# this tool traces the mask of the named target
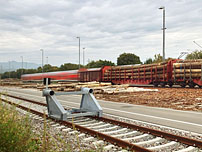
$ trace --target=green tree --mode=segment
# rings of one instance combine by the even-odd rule
[[[199,50],[195,50],[195,51],[190,54],[189,53],[186,57],[186,60],[195,59],[202,59],[202,50],[198,51]]]
[[[153,63],[153,62],[152,58],[147,59],[144,63],[145,64],[149,64]]]
[[[48,64],[44,65],[43,69],[44,67],[44,72],[51,72],[58,71],[60,69],[56,66],[52,66],[49,64]]]
[[[115,64],[110,61],[104,60],[99,60],[97,61],[93,61],[89,62],[86,66],[88,68],[98,68],[104,66],[114,66]]]
[[[154,57],[153,63],[159,63],[163,61],[163,57],[159,54],[155,54]]]
[[[124,53],[120,55],[117,59],[117,65],[124,65],[137,64],[141,64],[141,62],[139,56],[134,55],[136,54],[128,53]]]
[[[62,64],[59,69],[61,71],[71,70],[75,70],[79,68],[79,65],[78,64],[66,63],[64,64]],[[81,69],[83,67],[81,64]]]

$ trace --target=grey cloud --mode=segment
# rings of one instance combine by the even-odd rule
[[[116,62],[118,55],[126,51],[139,55],[143,61],[157,53],[161,53],[162,47],[162,11],[157,8],[162,5],[166,7],[166,55],[172,57],[176,57],[180,50],[193,49],[197,48],[192,43],[193,39],[202,44],[201,15],[202,11],[201,6],[202,2],[197,0],[178,0],[174,1],[166,0],[109,0],[107,1],[99,0],[42,0],[38,1],[30,0],[0,0],[0,37],[1,35],[0,44],[1,45],[0,52],[2,56],[0,60],[12,60],[18,59],[17,55],[24,55],[25,59],[38,63],[41,59],[40,48],[44,48],[46,56],[49,56],[49,63],[59,65],[65,62],[69,62],[78,63],[78,41],[77,36],[81,36],[81,48],[86,47],[87,56],[85,62],[87,63],[88,58],[93,60],[106,59]]]

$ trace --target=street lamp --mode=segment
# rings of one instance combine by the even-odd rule
[[[47,66],[48,64],[48,56],[46,57],[47,61]]]
[[[44,69],[43,68],[43,60],[44,56],[43,58],[44,54],[44,50],[42,49],[39,50],[42,52],[42,74]]]
[[[85,48],[83,48],[83,67],[85,64],[85,51],[84,53]]]
[[[166,30],[165,25],[165,8],[166,7],[162,6],[158,9],[162,9],[163,11],[163,29],[162,27],[163,33],[163,61],[165,61],[165,28]]]
[[[75,37],[79,39],[79,70],[80,68],[80,37]]]
[[[23,56],[21,56],[22,62],[22,67],[21,76],[23,73]]]

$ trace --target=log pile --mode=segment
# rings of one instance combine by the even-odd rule
[[[9,79],[1,79],[0,81],[0,85],[3,86],[21,86],[23,84],[20,80],[12,78],[7,78]]]
[[[186,79],[184,80],[191,79],[198,79],[202,78],[202,60],[187,60],[183,61],[179,61],[178,63],[174,63],[173,66],[173,76],[171,76],[175,79]]]
[[[119,66],[114,66],[111,68],[105,71],[104,76],[104,80],[107,80],[105,81],[112,79],[112,80],[117,79],[117,80],[128,79],[153,79],[151,78],[162,79],[163,77],[167,77],[166,70],[167,72],[167,62],[163,62],[161,63],[152,64],[144,65],[137,65]],[[163,74],[164,73],[166,74]]]
[[[100,93],[107,94],[115,94],[124,93],[139,92],[149,92],[147,91],[151,92],[155,92],[159,90],[157,89],[147,89],[136,87],[129,87],[129,85],[115,85],[112,87],[108,87],[102,88],[102,92]]]

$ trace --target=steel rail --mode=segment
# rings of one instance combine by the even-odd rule
[[[12,102],[4,99],[1,99],[2,101],[15,106],[22,109],[27,111],[33,113],[42,117],[47,117],[45,118],[51,119],[57,122],[58,122],[63,125],[70,127],[74,129],[78,129],[80,132],[87,133],[98,138],[98,139],[102,139],[111,143],[127,149],[131,151],[140,152],[152,152],[152,151],[143,147],[138,146],[134,144],[128,142],[111,136],[109,135],[104,134],[82,126],[69,122],[68,121],[56,120],[52,118],[48,118],[48,115],[45,114],[29,108],[23,106]]]
[[[167,139],[177,141],[183,143],[187,145],[194,146],[198,146],[196,147],[202,148],[202,141],[185,137],[176,135],[174,134],[169,133],[158,130],[152,129],[153,128],[148,128],[140,126],[134,124],[130,124],[126,122],[116,120],[104,117],[90,117],[92,118],[106,122],[117,125],[124,127],[130,128],[134,130],[138,130],[147,133],[149,133],[153,135],[163,137]],[[20,97],[17,97],[17,99],[18,99],[30,102],[37,104],[39,104],[43,106],[46,106],[46,104],[31,100]],[[16,98],[16,96],[5,94],[2,95],[6,95],[10,97]]]
[[[173,134],[165,132],[159,130],[151,129],[153,128],[148,128],[140,126],[133,124],[129,124],[129,123],[116,120],[107,118],[105,117],[99,117],[101,118],[93,117],[96,119],[106,122],[110,123],[124,127],[130,128],[136,130],[143,131],[141,132],[149,133],[153,135],[163,137],[167,139],[177,141],[183,143],[187,145],[194,146],[198,146],[196,147],[202,148],[202,141],[198,140],[185,137],[180,136]]]

